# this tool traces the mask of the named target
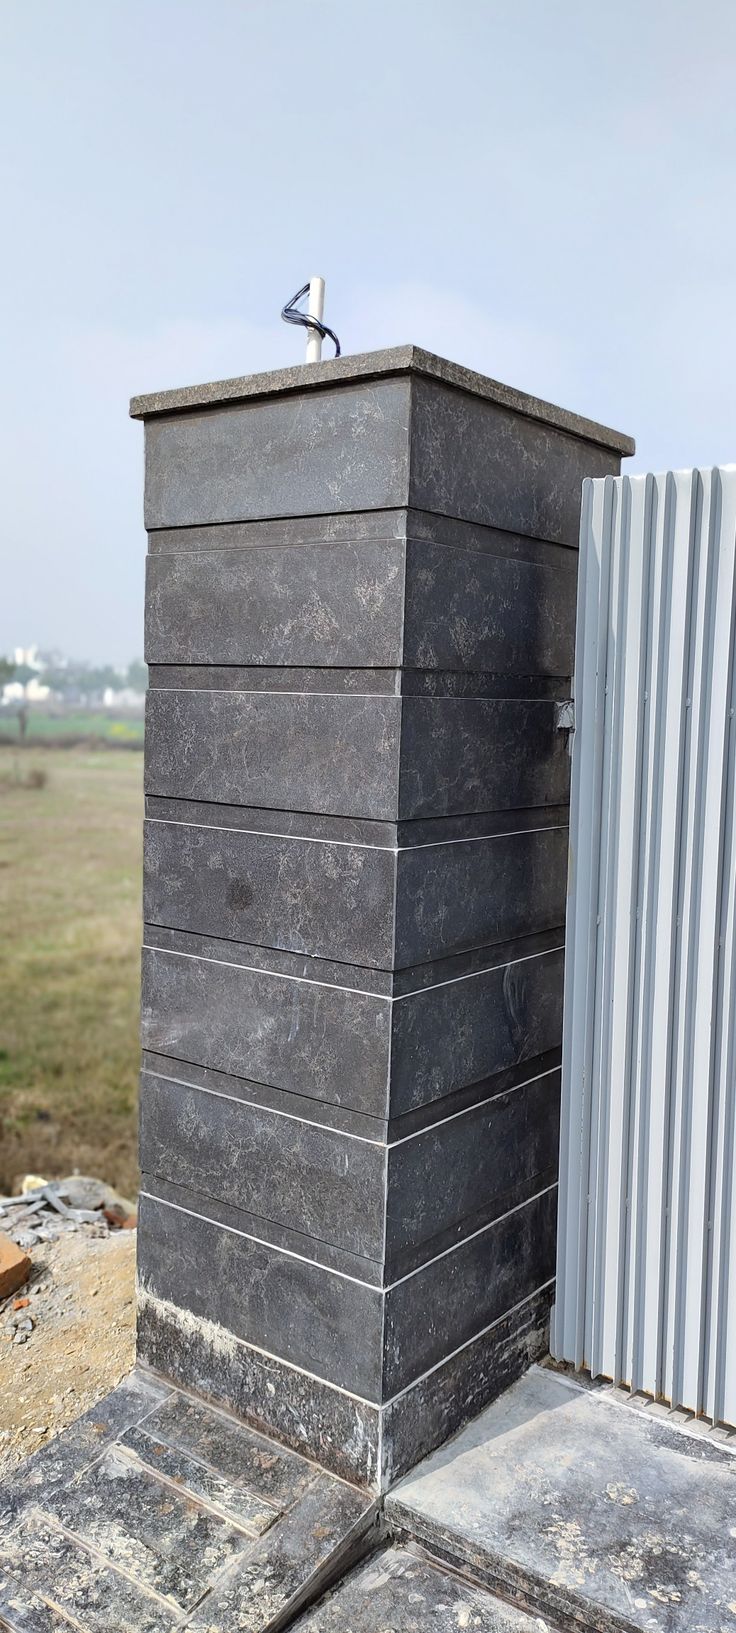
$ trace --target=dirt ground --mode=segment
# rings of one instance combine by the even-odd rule
[[[119,1230],[99,1239],[82,1230],[39,1245],[33,1249],[33,1267],[28,1284],[0,1306],[0,1472],[9,1470],[59,1433],[118,1383],[133,1365],[135,1316],[134,1291],[136,1230]],[[16,1342],[12,1322],[32,1320],[33,1327],[24,1340]],[[29,1305],[16,1312],[13,1307],[18,1297],[28,1297]]]

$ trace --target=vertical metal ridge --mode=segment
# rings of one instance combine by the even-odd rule
[[[607,1069],[610,1046],[611,1009],[609,999],[613,946],[612,904],[617,833],[615,807],[616,793],[612,745],[618,739],[620,710],[619,675],[622,658],[620,633],[624,547],[622,523],[623,482],[613,479],[608,540],[609,566],[605,610],[608,626],[602,717],[599,726],[602,738],[601,775],[601,811],[598,865],[593,1031],[591,1073],[591,1138],[587,1180],[589,1201],[586,1294],[585,1359],[593,1372],[599,1371],[604,1317],[604,1263],[610,1171],[609,1157],[610,1077]]]
[[[709,1157],[708,1247],[705,1294],[704,1410],[715,1419],[736,1420],[736,1315],[729,1317],[729,1301],[736,1251],[736,1219],[734,1215],[734,1170],[736,1166],[736,803],[735,789],[736,771],[736,483],[716,470],[712,477],[718,493],[721,582],[719,589],[728,631],[722,654],[725,674],[724,767],[718,870],[717,938],[712,1039],[712,1110]]]
[[[584,1363],[588,1220],[588,1168],[591,1133],[591,1081],[598,870],[600,838],[598,820],[600,783],[602,775],[602,734],[599,728],[605,705],[605,679],[608,626],[607,614],[611,516],[615,479],[583,482],[579,576],[579,616],[577,624],[574,693],[579,751],[573,756],[565,972],[566,1003],[563,1030],[564,1077],[576,1089],[562,1101],[561,1160],[568,1179],[558,1212],[558,1296],[553,1314],[553,1341],[556,1351],[580,1366]]]
[[[649,969],[645,903],[649,887],[649,845],[653,783],[650,767],[653,731],[653,678],[659,622],[655,617],[655,567],[661,553],[657,549],[657,525],[660,512],[657,482],[650,474],[645,478],[641,522],[642,551],[641,642],[640,654],[635,816],[634,823],[635,869],[631,895],[631,1003],[626,1069],[629,1092],[626,1170],[625,1259],[625,1285],[619,1312],[619,1362],[616,1381],[635,1387],[641,1328],[641,1288],[638,1274],[646,1225],[642,1231],[642,1206],[646,1204],[646,1186],[642,1184],[642,1154],[646,1142],[648,1098],[642,1084],[642,1065],[647,1013],[645,995]]]
[[[736,468],[586,482],[582,518],[565,992],[558,1286],[552,1341],[556,1356],[725,1420],[736,1421],[736,1313],[728,1313],[729,1291],[736,1298],[736,701]]]

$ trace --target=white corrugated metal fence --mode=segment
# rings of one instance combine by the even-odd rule
[[[565,999],[558,1283],[551,1344],[556,1357],[728,1423],[736,1423],[736,915],[736,693],[735,624],[736,467],[586,482],[582,514]]]

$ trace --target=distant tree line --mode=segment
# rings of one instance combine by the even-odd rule
[[[63,700],[70,703],[90,703],[100,699],[108,687],[115,691],[126,688],[143,693],[147,687],[147,667],[142,660],[136,659],[123,668],[117,668],[111,665],[96,666],[82,662],[64,660],[55,654],[46,659],[39,654],[42,667],[32,667],[26,664],[15,664],[12,659],[0,658],[0,687],[14,681],[24,685],[35,677]]]

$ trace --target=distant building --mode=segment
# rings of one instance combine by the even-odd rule
[[[33,675],[27,682],[13,681],[6,683],[2,689],[2,700],[3,704],[47,701],[51,694],[51,688],[39,681],[37,677]]]
[[[145,704],[145,694],[130,687],[115,688],[106,687],[103,693],[102,700],[104,708],[116,708],[128,710],[143,711]]]
[[[15,680],[8,682],[3,686],[1,695],[3,704],[46,701],[51,694],[51,689],[38,678],[45,666],[39,655],[38,646],[35,644],[27,648],[17,646],[13,652],[13,661],[16,667],[34,671],[25,681]]]

